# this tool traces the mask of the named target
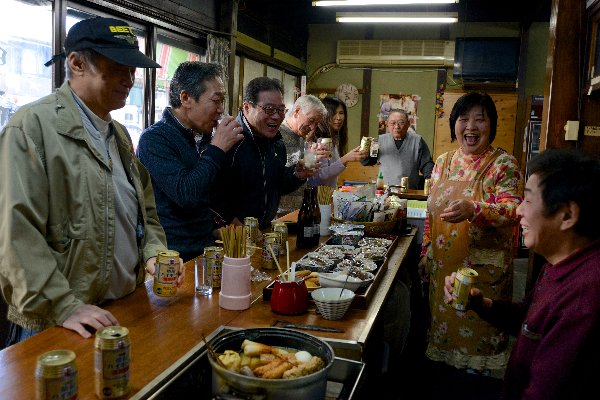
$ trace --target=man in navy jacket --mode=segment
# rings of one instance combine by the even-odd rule
[[[226,151],[243,138],[241,125],[232,116],[226,116],[219,122],[224,109],[225,90],[219,65],[200,62],[184,62],[178,67],[170,84],[169,97],[170,106],[164,110],[162,119],[145,130],[140,139],[137,154],[150,173],[155,194],[158,216],[166,234],[169,248],[178,251],[185,261],[202,254],[204,247],[214,244],[214,222],[210,207],[210,191],[226,159]]]

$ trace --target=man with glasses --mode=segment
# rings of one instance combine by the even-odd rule
[[[212,200],[213,208],[226,223],[241,224],[245,217],[257,217],[261,229],[268,228],[275,217],[281,196],[291,192],[304,183],[306,179],[314,174],[314,170],[305,168],[302,160],[292,166],[286,166],[286,149],[279,130],[284,119],[286,110],[283,99],[283,89],[280,80],[260,76],[250,81],[244,91],[243,106],[236,120],[242,125],[244,138],[234,146],[226,155],[226,166],[222,170],[214,190]]]
[[[232,116],[225,116],[220,120],[224,111],[225,87],[220,75],[222,71],[220,65],[195,61],[181,63],[175,72],[169,88],[169,106],[164,110],[162,118],[143,132],[137,150],[138,156],[150,173],[155,194],[158,215],[166,234],[170,249],[177,250],[185,261],[202,254],[204,248],[214,244],[213,229],[213,216],[210,209],[210,191],[226,159],[226,153],[243,138],[241,126]]]
[[[410,125],[408,113],[401,109],[394,109],[389,112],[386,124],[387,133],[379,136],[379,150],[378,157],[370,157],[362,161],[362,165],[374,165],[379,162],[385,185],[400,185],[401,178],[405,176],[409,177],[409,189],[423,189],[424,180],[430,178],[434,164],[428,146],[422,137],[412,130],[408,131]]]
[[[305,145],[315,141],[315,132],[320,122],[325,118],[327,111],[322,103],[316,96],[310,95],[302,95],[296,101],[293,107],[282,124],[280,130],[287,154],[287,159],[286,166],[294,166],[304,157]],[[302,186],[281,198],[279,206],[278,215],[284,215],[300,208],[303,197],[303,189],[305,185]],[[331,153],[321,150],[317,157],[319,160],[326,157]],[[315,153],[319,151],[315,145],[313,146]],[[312,168],[318,169],[318,165]]]
[[[111,118],[110,112],[123,107],[133,85],[136,67],[156,68],[161,66],[139,51],[137,39],[128,23],[112,18],[91,18],[76,23],[69,31],[64,42],[65,52],[54,57],[48,65],[65,56],[66,82],[54,93],[20,108],[0,133],[0,278],[3,299],[9,304],[8,319],[11,323],[8,345],[23,340],[46,328],[60,325],[89,339],[97,329],[119,323],[112,313],[100,307],[102,303],[128,295],[145,279],[145,269],[154,274],[156,254],[167,247],[164,232],[158,221],[150,178],[146,170],[134,156],[132,142],[125,128]]]

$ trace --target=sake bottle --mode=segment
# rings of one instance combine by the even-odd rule
[[[312,205],[312,192],[310,187],[306,187],[304,190],[302,204],[299,211],[298,218],[296,244],[296,248],[303,249],[312,247],[314,227],[314,219]]]

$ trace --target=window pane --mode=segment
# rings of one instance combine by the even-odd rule
[[[168,96],[169,85],[176,69],[182,62],[189,61],[206,61],[205,49],[193,44],[188,39],[170,36],[166,34],[159,34],[157,37],[157,62],[163,67],[157,70],[157,74],[155,94],[155,111],[154,122],[160,120],[164,109],[169,105]]]
[[[52,57],[52,1],[38,1],[33,4],[27,4],[18,0],[2,0],[2,22],[0,26],[0,129],[5,125],[11,115],[21,106],[51,93],[52,89],[51,73],[53,68],[44,67],[44,63]]]
[[[145,83],[144,78],[144,69],[138,67],[136,70],[134,84],[126,101],[126,105],[120,109],[111,111],[111,117],[115,120],[125,125],[131,137],[135,149],[144,128],[143,109],[144,95],[143,97]],[[71,8],[67,9],[67,18],[66,22],[67,32],[76,23],[84,19],[91,18],[97,16],[87,12]],[[143,53],[145,48],[145,31],[129,23],[133,29],[132,29],[138,40],[138,47]]]

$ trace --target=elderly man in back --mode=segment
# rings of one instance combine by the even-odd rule
[[[226,156],[226,163],[220,174],[212,196],[212,207],[225,223],[242,224],[245,217],[257,217],[261,230],[269,227],[276,214],[281,196],[298,188],[314,173],[315,169],[306,169],[302,160],[294,165],[286,166],[286,149],[279,131],[286,111],[283,99],[283,89],[280,80],[260,76],[250,81],[245,88],[242,108],[236,120],[242,125],[244,138],[233,146]]]
[[[295,166],[304,156],[306,143],[314,143],[315,139],[315,132],[319,124],[325,118],[327,111],[325,107],[317,97],[312,95],[305,95],[298,98],[282,124],[280,130],[287,154],[287,158],[286,167]],[[293,211],[299,209],[302,203],[304,184],[293,192],[281,197],[279,206],[278,215],[283,215]],[[318,149],[315,143],[312,150],[317,154],[318,161],[330,153]],[[314,169],[318,170],[318,165],[314,165]]]
[[[169,106],[164,110],[162,119],[143,132],[137,151],[138,156],[150,173],[155,194],[158,213],[162,225],[165,230],[170,248],[178,251],[185,261],[202,254],[204,247],[213,245],[213,216],[210,209],[210,191],[225,161],[225,154],[232,146],[243,138],[241,125],[232,116],[224,116],[219,124],[219,119],[224,111],[225,91],[220,65],[200,62],[184,62],[177,67],[170,85]]]
[[[386,123],[387,133],[379,136],[379,150],[378,157],[370,157],[362,161],[362,165],[374,165],[379,162],[385,185],[400,185],[402,176],[409,177],[409,189],[423,189],[424,179],[429,179],[434,166],[430,151],[424,139],[414,131],[409,129],[410,125],[408,112],[400,109],[392,109],[389,113]]]
[[[135,157],[131,140],[125,128],[111,118],[110,112],[123,107],[133,85],[136,67],[153,68],[161,67],[138,50],[137,40],[126,22],[110,18],[93,18],[77,22],[69,31],[65,43],[67,81],[55,93],[20,108],[0,134],[0,278],[2,294],[9,306],[8,317],[12,324],[8,344],[15,343],[51,326],[62,326],[88,338],[96,329],[119,324],[114,315],[96,305],[128,295],[144,280],[145,269],[153,274],[157,252],[167,249],[164,232],[158,221],[149,174]]]

